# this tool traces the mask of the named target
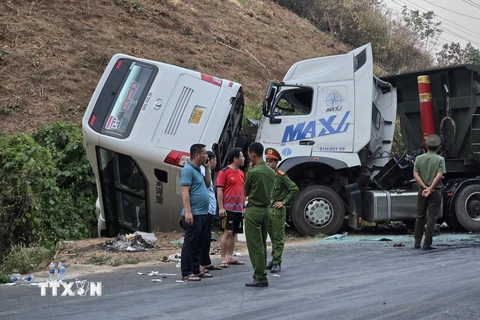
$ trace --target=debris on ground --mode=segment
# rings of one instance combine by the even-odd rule
[[[341,234],[337,234],[327,237],[323,238],[323,240],[339,240],[347,236],[348,234],[348,232],[345,232]]]
[[[178,245],[179,244],[183,244],[184,240],[184,239],[183,235],[180,239],[176,240],[170,241],[170,244]]]
[[[406,245],[400,242],[397,243],[393,244],[393,247],[403,247]]]
[[[148,273],[146,273],[138,272],[138,275],[142,275],[157,276],[165,276],[163,277],[170,276],[176,276],[177,274],[164,273],[160,273],[157,271],[152,271]]]
[[[158,240],[156,236],[152,233],[148,233],[139,231],[136,231],[133,235],[137,236],[141,236],[142,239],[146,241],[145,242],[149,244],[153,247],[157,241]]]
[[[181,253],[178,253],[170,255],[168,257],[166,256],[163,257],[161,261],[164,262],[180,262],[181,260]]]
[[[154,245],[151,243],[155,243],[157,238],[153,234],[149,234],[141,232],[137,232],[133,234],[120,235],[112,241],[113,240],[108,240],[99,245],[102,247],[105,247],[105,251],[114,251],[112,252],[121,251],[131,251],[133,252],[148,251],[148,248],[154,248]],[[142,234],[146,234],[147,240],[143,238]]]
[[[160,279],[153,279],[151,280],[152,284],[154,282],[162,282],[162,280]]]
[[[393,239],[391,238],[387,238],[384,237],[380,238],[367,238],[359,239],[359,241],[393,241]]]

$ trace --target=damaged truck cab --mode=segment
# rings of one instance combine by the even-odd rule
[[[444,179],[444,202],[441,220],[458,229],[480,230],[480,182],[475,178],[480,170],[480,125],[479,74],[476,67],[459,66],[377,78],[373,74],[373,59],[371,45],[367,44],[346,54],[297,62],[289,70],[281,83],[269,82],[263,107],[263,116],[258,125],[256,140],[265,146],[277,148],[284,158],[279,167],[299,186],[300,191],[290,205],[289,218],[297,230],[304,235],[337,233],[347,219],[351,227],[359,230],[362,221],[385,223],[396,220],[415,223],[417,191],[413,186],[413,165],[415,156],[422,152],[424,137],[419,103],[418,76],[428,76],[431,80],[434,119],[430,120],[443,140],[442,155],[446,158],[447,174]],[[395,129],[399,124],[403,139],[397,143],[406,145],[402,155],[394,155],[392,151]]]

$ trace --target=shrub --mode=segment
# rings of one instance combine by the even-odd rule
[[[50,249],[50,250],[37,246],[27,247],[24,245],[15,245],[3,261],[1,273],[6,274],[17,273],[26,274],[35,271],[42,262],[51,260],[55,254],[54,250]]]
[[[0,163],[4,169],[0,172],[0,258],[8,253],[12,244],[22,244],[29,245],[33,243],[50,247],[59,241],[85,238],[91,236],[96,222],[95,209],[96,189],[95,180],[83,147],[83,141],[80,126],[56,123],[52,125],[41,128],[30,137],[24,134],[12,136],[0,136]]]

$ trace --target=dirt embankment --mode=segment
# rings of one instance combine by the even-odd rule
[[[93,0],[87,1],[67,0],[6,0],[0,2],[0,73],[2,77],[0,84],[0,118],[2,124],[0,132],[6,133],[29,132],[41,125],[57,121],[79,123],[102,72],[111,57],[119,52],[172,64],[243,83],[247,104],[257,104],[261,102],[268,80],[281,80],[290,66],[300,60],[350,51],[343,45],[335,42],[330,35],[319,31],[307,21],[267,0],[238,1],[234,0]]]

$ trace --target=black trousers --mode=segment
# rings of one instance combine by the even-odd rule
[[[185,222],[185,217],[182,217],[182,223],[185,231],[184,240],[181,253],[181,266],[182,278],[194,274],[200,274],[200,258],[201,250],[205,242],[207,231],[207,225],[208,213],[203,215],[194,215],[194,223],[188,227]]]
[[[208,214],[207,221],[206,240],[205,238],[204,244],[201,250],[200,261],[200,265],[203,266],[208,266],[212,263],[210,258],[211,240],[211,231],[214,219],[215,216],[211,214]]]
[[[432,239],[437,217],[440,215],[440,211],[442,202],[442,193],[441,189],[435,189],[434,192],[427,197],[422,197],[422,191],[419,191],[417,198],[417,216],[414,234],[415,242],[418,245],[420,245],[423,235],[425,227],[425,233],[424,246],[432,246]],[[425,220],[426,222],[426,229],[425,226]]]

